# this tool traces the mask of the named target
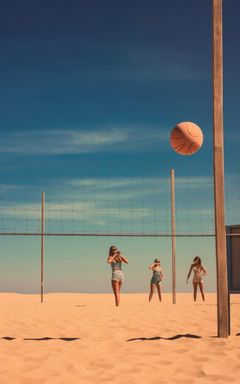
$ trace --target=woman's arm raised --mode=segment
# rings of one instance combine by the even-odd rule
[[[129,263],[128,259],[127,259],[122,255],[120,255],[122,261],[127,264]]]
[[[148,268],[152,270],[155,266],[155,263],[154,263],[150,265],[149,266]]]
[[[116,256],[117,255],[110,255],[109,257],[108,255],[107,263],[110,263],[111,264],[114,260]]]

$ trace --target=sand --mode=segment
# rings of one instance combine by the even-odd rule
[[[150,305],[147,300],[147,294],[122,294],[120,307],[114,307],[113,294],[80,294],[60,293],[46,294],[41,305],[39,295],[29,295],[2,293],[0,297],[1,308],[0,337],[0,384],[13,384],[112,383],[117,384],[154,383],[239,383],[240,367],[240,299],[239,295],[231,295],[231,311],[232,323],[231,336],[227,339],[217,339],[216,306],[216,294],[206,293],[206,302],[194,304],[191,294],[177,294],[177,305],[172,305],[170,293],[163,296],[163,302],[159,303],[155,295]]]

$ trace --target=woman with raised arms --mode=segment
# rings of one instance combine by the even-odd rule
[[[162,300],[161,291],[161,286],[160,286],[162,279],[164,276],[163,271],[160,265],[160,261],[159,259],[155,259],[153,264],[149,265],[149,269],[151,269],[153,273],[150,284],[149,303],[151,300],[154,292],[155,286],[157,289],[159,300],[160,301]]]
[[[128,264],[128,260],[122,255],[120,251],[118,251],[116,246],[112,245],[109,250],[109,254],[108,256],[107,263],[111,264],[112,272],[112,277],[111,282],[113,291],[115,298],[115,302],[116,306],[119,306],[120,302],[120,293],[122,285],[124,281],[124,276],[122,270],[122,262]]]

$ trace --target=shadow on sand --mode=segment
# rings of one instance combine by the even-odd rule
[[[148,338],[144,337],[129,339],[126,341],[145,341],[162,340],[176,340],[182,338],[190,338],[197,339],[201,338],[201,336],[189,334],[179,334],[174,336],[166,338],[164,337],[160,337],[160,336]]]
[[[43,337],[41,338],[23,338],[23,340],[32,341],[43,341],[54,340],[71,341],[80,340],[80,338],[72,338],[62,337],[58,338],[48,337]],[[7,337],[5,337],[0,338],[6,340],[11,341],[17,339],[13,337],[5,336]]]

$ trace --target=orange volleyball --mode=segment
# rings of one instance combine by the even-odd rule
[[[182,155],[191,155],[197,152],[201,148],[203,141],[203,134],[201,128],[193,122],[185,121],[187,122],[182,122],[177,124],[172,130],[170,136],[170,143],[172,148],[178,153]]]

